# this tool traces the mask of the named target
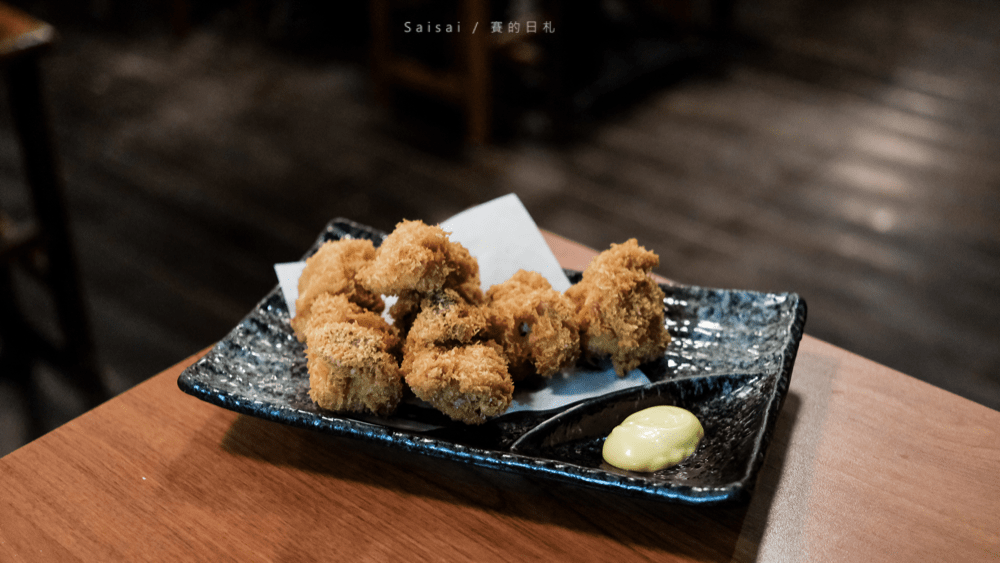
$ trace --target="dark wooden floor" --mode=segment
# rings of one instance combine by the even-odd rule
[[[824,2],[769,0],[739,8],[737,21],[746,38],[726,73],[664,83],[590,122],[570,144],[557,145],[523,134],[488,148],[460,151],[429,147],[434,131],[400,127],[391,115],[373,102],[363,58],[282,48],[209,17],[182,40],[152,26],[144,33],[107,32],[95,26],[63,26],[63,44],[46,63],[50,99],[68,186],[72,225],[108,385],[118,393],[221,338],[274,283],[272,263],[297,259],[330,217],[346,216],[387,230],[403,217],[439,221],[468,206],[512,191],[518,194],[542,227],[598,248],[632,237],[661,254],[659,273],[687,284],[799,292],[809,303],[808,333],[996,409],[1000,407],[1000,84],[1000,4],[979,1],[849,2],[836,9]],[[0,125],[0,206],[14,214],[26,214],[16,147],[6,118]],[[33,437],[24,421],[28,409],[17,389],[0,379],[0,455]],[[79,415],[82,406],[53,373],[38,369],[46,429]],[[25,298],[44,320],[44,299],[25,283]]]

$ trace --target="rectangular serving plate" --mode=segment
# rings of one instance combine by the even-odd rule
[[[468,426],[448,420],[435,411],[404,402],[392,420],[335,413],[318,408],[308,396],[309,383],[304,348],[290,328],[288,308],[278,287],[268,293],[225,338],[179,376],[178,385],[183,391],[212,404],[247,415],[332,434],[358,438],[461,463],[540,476],[633,496],[701,506],[748,501],[787,391],[806,316],[805,302],[796,294],[713,289],[664,284],[666,323],[673,339],[663,357],[640,367],[652,384],[541,412],[524,411],[502,415],[480,426]],[[650,404],[677,404],[695,412],[705,423],[706,435],[695,454],[677,467],[650,474],[622,471],[604,464],[594,446],[601,438],[592,436],[578,447],[532,437],[542,431],[566,436],[566,424],[613,427],[630,407]],[[367,238],[380,245],[385,233],[345,219],[335,219],[329,223],[302,259],[316,251],[323,242],[343,238]],[[566,271],[575,284],[580,272]]]

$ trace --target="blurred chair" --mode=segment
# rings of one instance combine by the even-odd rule
[[[35,361],[44,360],[71,378],[71,383],[84,395],[89,407],[103,401],[107,396],[96,362],[92,337],[79,283],[76,263],[70,242],[67,214],[63,200],[63,185],[43,97],[39,58],[53,44],[55,33],[52,27],[0,2],[0,64],[6,84],[13,125],[20,143],[25,175],[33,206],[34,217],[30,224],[19,225],[0,214],[0,357],[0,375],[17,377],[32,399],[34,386],[29,376]],[[19,268],[39,282],[51,297],[61,336],[47,337],[31,323],[18,303],[14,279],[14,268]]]
[[[456,50],[451,68],[439,69],[413,56],[400,53],[394,44],[393,8],[420,3],[414,0],[371,0],[372,44],[373,77],[377,94],[385,104],[391,103],[391,92],[394,87],[403,86],[454,104],[461,108],[465,122],[465,139],[471,144],[484,144],[490,136],[492,115],[491,104],[490,36],[488,27],[490,20],[490,0],[457,0],[457,19],[453,21],[433,21],[432,25],[463,22],[466,27],[459,33],[451,34]],[[479,29],[470,29],[475,23],[479,23]],[[425,34],[429,41],[432,34]]]
[[[384,104],[391,105],[393,88],[407,88],[460,107],[464,118],[466,142],[479,145],[490,140],[496,104],[494,86],[502,85],[504,79],[494,76],[495,62],[512,62],[520,68],[533,68],[548,101],[544,105],[557,137],[564,135],[574,117],[592,108],[598,99],[612,94],[640,78],[710,55],[715,56],[719,46],[730,37],[733,0],[707,0],[708,22],[696,21],[694,0],[535,0],[518,3],[525,14],[506,14],[510,0],[371,0],[372,42],[372,72],[376,93]],[[446,66],[428,64],[428,57],[414,48],[444,37],[452,52],[443,58],[451,64]],[[413,27],[461,22],[461,32],[452,34],[403,32],[407,19]],[[458,5],[452,17],[442,16],[441,6]],[[688,34],[700,36],[701,41],[692,41]]]

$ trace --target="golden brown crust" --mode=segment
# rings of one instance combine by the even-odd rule
[[[580,355],[579,329],[575,316],[575,306],[569,298],[553,289],[547,280],[539,273],[520,270],[507,280],[490,288],[486,295],[486,311],[490,327],[489,335],[503,347],[512,377],[516,382],[533,373],[546,377],[574,364]]]
[[[370,412],[381,415],[388,415],[394,411],[402,396],[403,386],[397,358],[400,351],[400,341],[396,329],[378,314],[351,302],[345,294],[323,293],[312,300],[309,315],[301,326],[301,337],[306,343],[307,365],[310,377],[310,396],[320,407],[341,412]]]
[[[357,278],[363,287],[376,294],[389,295],[401,295],[414,292],[424,294],[446,287],[450,287],[460,291],[467,300],[481,300],[481,291],[479,287],[479,270],[477,262],[460,243],[450,241],[447,233],[437,226],[429,226],[420,221],[401,221],[379,247],[373,261],[365,265],[358,273]]]
[[[380,415],[388,415],[394,411],[402,397],[403,391],[402,377],[395,359],[389,352],[385,333],[375,329],[346,322],[320,324],[310,331],[307,342],[306,356],[310,378],[310,397],[322,408],[340,412],[370,412]]]
[[[367,290],[354,280],[358,269],[375,257],[376,251],[371,241],[358,239],[343,239],[324,243],[308,260],[298,282],[299,295],[296,301],[296,315],[291,322],[292,326],[300,340],[311,313],[312,304],[319,296],[327,293],[342,294],[350,301],[375,312],[381,311],[384,306],[380,295]]]
[[[581,343],[585,354],[589,356],[610,356],[617,373],[622,376],[642,363],[653,360],[663,353],[671,339],[664,325],[663,291],[649,276],[650,270],[658,265],[659,260],[656,254],[638,245],[634,238],[622,244],[614,244],[596,257],[587,267],[580,282],[567,290],[566,295],[575,303],[577,320],[581,330]]]
[[[311,315],[302,330],[304,340],[307,344],[311,341],[310,334],[326,326],[341,323],[358,326],[374,330],[382,334],[385,350],[391,353],[398,353],[402,342],[399,337],[397,328],[389,323],[379,314],[361,307],[349,301],[345,295],[325,293],[319,296],[313,301]]]
[[[480,342],[485,339],[487,322],[481,306],[469,304],[455,291],[450,289],[433,292],[421,298],[419,309],[405,340],[403,351],[402,370],[406,371],[414,358],[428,349],[440,349]]]
[[[408,334],[407,340],[427,344],[445,345],[452,344],[468,344],[485,333],[487,326],[486,318],[480,306],[467,303],[456,290],[444,289],[424,296],[421,301],[420,309]]]
[[[454,420],[469,424],[482,424],[489,417],[501,414],[507,410],[512,400],[514,385],[507,372],[506,362],[494,346],[483,344],[472,344],[450,348],[431,346],[419,350],[415,349],[406,357],[404,372],[405,381],[417,396]]]
[[[448,248],[448,260],[453,269],[445,281],[444,288],[453,289],[459,293],[468,303],[479,304],[483,302],[483,295],[480,284],[479,269],[478,263],[465,247],[456,242],[451,242]]]

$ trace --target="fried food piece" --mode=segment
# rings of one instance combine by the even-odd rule
[[[476,343],[483,343],[488,325],[486,318],[480,306],[467,303],[456,291],[450,289],[433,292],[421,298],[419,310],[406,337],[403,351],[402,370],[406,373],[413,358],[427,349],[452,347]]]
[[[482,293],[479,287],[479,267],[477,262],[461,244],[449,240],[446,232],[437,226],[430,226],[418,221],[401,221],[379,246],[374,260],[358,270],[357,278],[361,285],[373,293],[385,295],[401,295],[413,292],[424,294],[446,287],[458,290],[468,301],[477,302],[482,301]]]
[[[302,329],[304,340],[308,344],[310,340],[310,335],[327,325],[335,325],[345,323],[374,330],[382,334],[384,350],[395,355],[399,353],[402,342],[396,327],[387,323],[385,319],[377,313],[363,308],[356,304],[349,301],[346,295],[326,293],[319,296],[313,301],[308,321]]]
[[[396,359],[389,351],[387,333],[376,329],[348,322],[320,323],[309,331],[306,353],[310,382],[309,396],[322,408],[340,412],[369,412],[384,416],[393,413],[403,395],[403,381]]]
[[[457,290],[443,289],[426,294],[411,292],[398,296],[397,301],[390,307],[389,314],[393,320],[393,326],[397,327],[402,338],[406,338],[416,320],[422,313],[425,318],[421,325],[425,326],[439,314],[444,314],[444,318],[437,322],[451,323],[472,322],[476,319],[462,320],[471,315],[478,318],[483,322],[475,321],[482,325],[486,324],[484,318],[478,311],[478,306],[468,303]],[[434,336],[427,336],[424,340],[434,340]]]
[[[653,360],[663,353],[671,339],[664,325],[664,293],[649,276],[650,271],[659,264],[657,254],[638,245],[635,238],[621,244],[614,244],[595,258],[584,271],[582,281],[567,290],[566,295],[575,303],[577,320],[581,331],[581,345],[585,354],[591,357],[610,355],[616,371],[621,377],[642,363]]]
[[[421,345],[432,344],[436,345],[467,344],[486,333],[487,321],[481,307],[466,302],[456,290],[444,289],[424,296],[421,302],[420,309],[407,336],[407,341]]]
[[[506,411],[512,400],[514,385],[508,374],[506,362],[493,344],[471,344],[451,348],[432,346],[408,351],[404,373],[405,380],[417,397],[425,401],[454,420],[468,424],[483,424],[489,417],[499,415]]]
[[[508,373],[507,363],[498,344],[486,340],[487,321],[481,306],[468,303],[455,289],[443,289],[425,295],[421,300],[420,307],[406,338],[401,369],[406,382],[416,395],[453,419],[468,424],[481,424],[489,417],[503,413],[512,401],[513,383]]]
[[[467,301],[476,304],[483,302],[483,295],[480,282],[478,261],[474,258],[464,246],[456,242],[451,242],[448,249],[449,263],[453,269],[446,279],[443,288],[453,289]]]
[[[502,346],[509,364],[508,368],[515,383],[535,372],[544,377],[548,377],[575,363],[580,354],[580,341],[579,326],[575,317],[575,305],[568,297],[552,288],[550,284],[540,273],[520,270],[507,280],[488,289],[486,296],[486,311],[490,327],[490,336]]]
[[[380,295],[363,288],[355,279],[357,270],[375,258],[376,250],[371,241],[360,239],[342,239],[324,243],[313,255],[306,260],[306,265],[298,281],[299,296],[296,302],[296,314],[290,323],[300,340],[304,339],[302,332],[308,323],[313,302],[321,295],[328,293],[345,295],[349,301],[353,302],[368,310],[379,312],[385,307]]]

